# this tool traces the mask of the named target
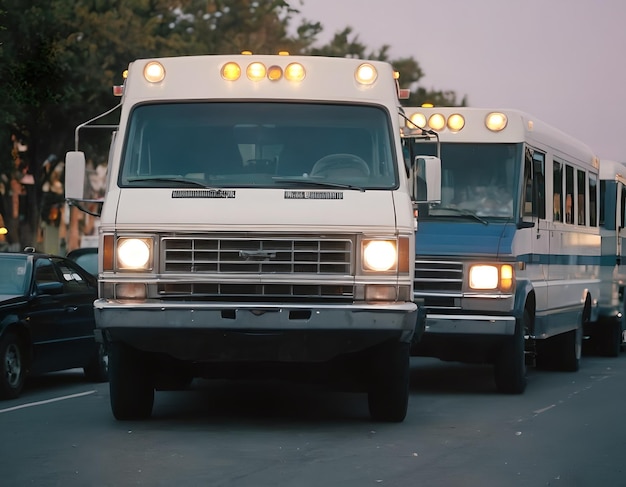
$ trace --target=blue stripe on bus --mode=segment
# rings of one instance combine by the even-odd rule
[[[419,255],[435,255],[464,256],[476,254],[490,254],[511,255],[513,238],[517,229],[513,223],[507,223],[483,225],[477,222],[466,223],[462,222],[446,223],[436,223],[420,220],[416,234],[416,250]]]
[[[419,222],[418,229],[416,233],[416,256],[421,257],[436,256],[442,258],[457,258],[464,259],[484,256],[492,259],[499,257],[511,257],[514,236],[518,230],[513,223],[491,223],[487,225],[478,224],[474,222],[468,223],[445,223]],[[608,266],[615,265],[615,256],[556,254],[541,254],[532,252],[517,255],[514,260],[530,264],[557,265],[601,265]]]

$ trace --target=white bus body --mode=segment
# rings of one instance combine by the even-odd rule
[[[584,144],[527,114],[518,111],[469,108],[406,108],[406,116],[416,124],[437,133],[441,144],[441,202],[419,205],[418,227],[416,242],[415,299],[425,304],[427,315],[426,329],[422,340],[412,350],[412,354],[438,357],[445,360],[494,364],[496,386],[501,392],[522,393],[526,385],[526,359],[534,357],[536,366],[578,371],[582,345],[583,327],[596,319],[598,311],[600,242],[598,223],[598,163],[592,151]],[[435,154],[435,144],[408,136],[420,132],[415,125],[407,124],[403,129],[406,147],[412,158],[420,154]]]
[[[420,335],[412,279],[415,220],[400,138],[398,90],[392,67],[386,63],[337,58],[252,55],[221,55],[137,60],[130,65],[123,92],[119,125],[110,153],[108,186],[101,213],[99,286],[100,295],[95,304],[97,327],[109,350],[112,411],[117,419],[142,418],[151,415],[155,390],[189,382],[193,377],[241,374],[246,377],[285,372],[299,378],[331,376],[335,366],[356,373],[367,392],[373,419],[402,422],[408,404],[409,344]],[[80,200],[84,154],[68,153],[68,197]]]
[[[602,257],[600,269],[601,285],[600,289],[598,321],[589,325],[588,333],[596,351],[608,356],[619,356],[624,339],[624,332],[626,328],[625,319],[624,289],[626,284],[626,263],[624,259],[624,246],[626,235],[626,165],[615,161],[601,160],[600,165],[600,226]]]

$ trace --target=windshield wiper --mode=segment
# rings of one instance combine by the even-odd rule
[[[485,225],[489,225],[489,222],[485,219],[479,216],[475,213],[469,210],[454,207],[442,206],[434,206],[429,210],[439,210],[450,211],[462,216],[472,218],[484,224]],[[445,216],[444,214],[439,216]]]
[[[200,181],[195,180],[186,178],[178,177],[130,177],[126,179],[129,182],[148,182],[175,183],[182,184],[190,186],[206,188],[211,188]]]
[[[361,192],[365,192],[365,188],[358,186],[349,184],[330,182],[320,181],[308,179],[300,178],[276,177],[271,178],[276,182],[285,183],[291,184],[295,186],[302,185],[313,186],[323,188],[336,188],[352,190],[356,190]]]

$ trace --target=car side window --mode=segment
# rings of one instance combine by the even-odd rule
[[[35,273],[35,280],[38,285],[47,283],[56,282],[60,282],[53,265],[49,260],[45,259],[39,259],[36,264]]]
[[[64,290],[65,293],[86,293],[90,291],[90,284],[70,262],[58,261],[56,263],[63,280]]]

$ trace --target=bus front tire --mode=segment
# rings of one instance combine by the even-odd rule
[[[409,344],[392,342],[383,345],[375,352],[371,363],[370,383],[368,393],[368,403],[370,415],[373,421],[390,422],[401,422],[405,419],[408,406],[410,365]]]
[[[115,418],[119,420],[146,419],[151,416],[154,402],[154,387],[149,363],[144,354],[137,350],[119,343],[112,343],[109,349],[109,376],[111,409]]]
[[[530,315],[528,310],[525,310],[522,322],[516,328],[514,336],[508,337],[506,343],[499,352],[494,365],[494,375],[496,386],[499,392],[511,394],[520,394],[524,392],[527,384],[526,371],[525,348],[525,341],[524,330],[529,328],[530,324]]]

